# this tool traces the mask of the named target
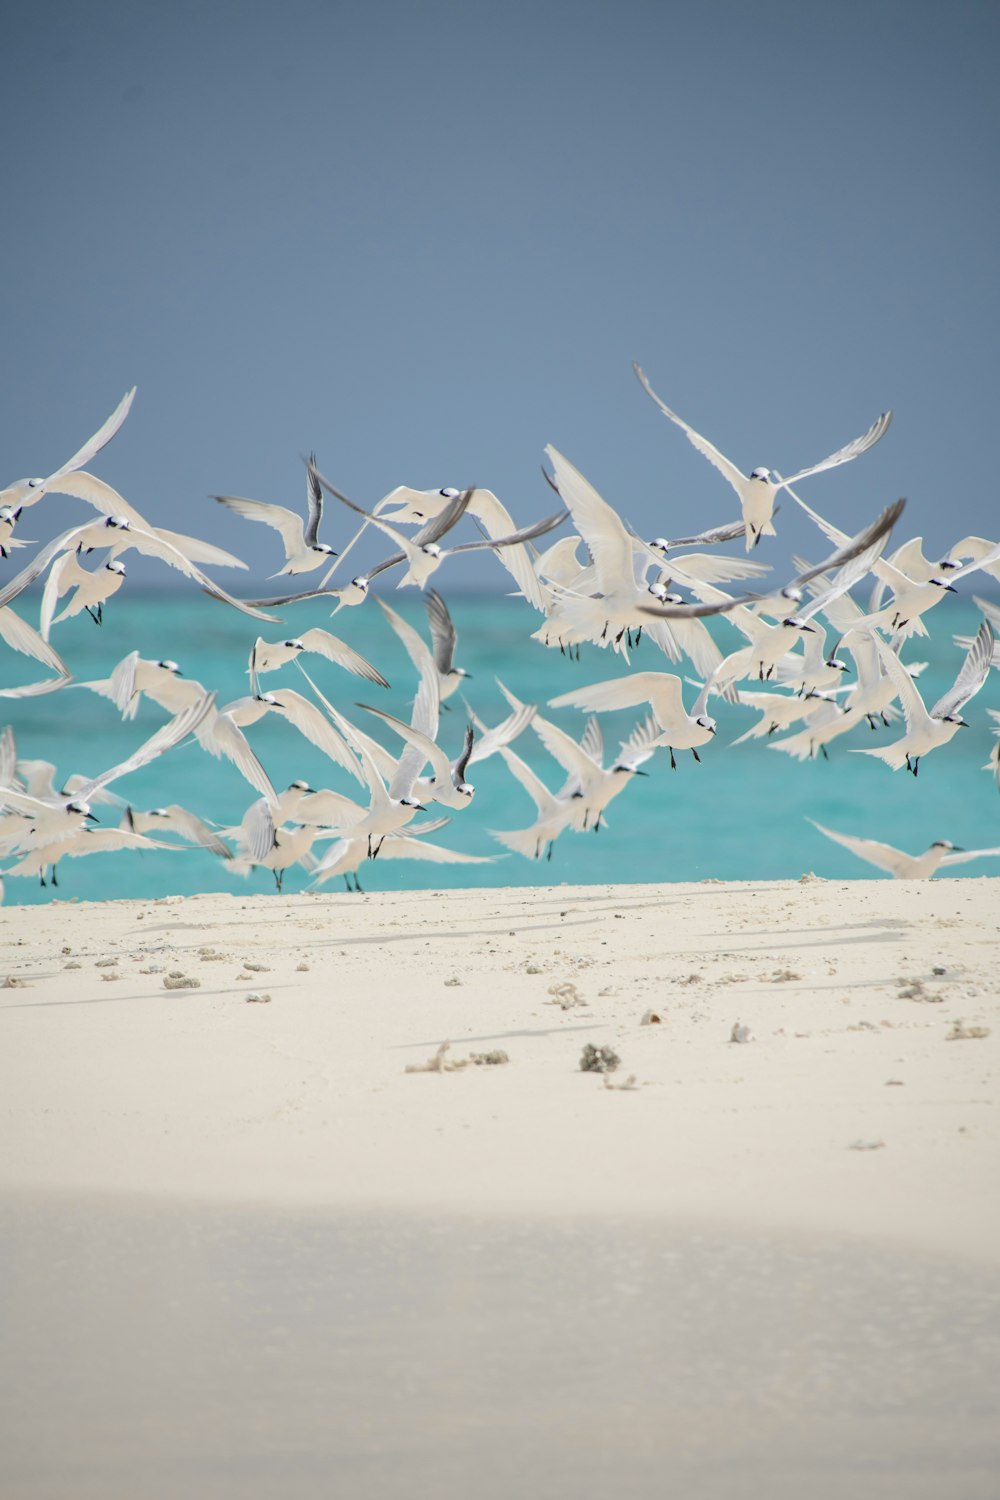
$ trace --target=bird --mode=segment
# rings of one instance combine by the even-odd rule
[[[493,862],[498,856],[463,853],[427,841],[425,834],[447,823],[446,817],[420,825],[410,824],[398,832],[386,835],[380,846],[379,859],[411,859],[431,862],[468,865]],[[367,857],[367,840],[363,836],[342,838],[330,847],[321,864],[316,861],[314,887],[338,874],[343,875],[347,892],[364,893],[356,873]]]
[[[316,653],[368,681],[388,689],[389,683],[381,672],[350,646],[332,633],[316,628],[304,632],[301,636],[276,643],[268,643],[258,636],[251,650],[249,665],[252,692],[257,693],[257,679],[260,674],[276,670],[304,653]]]
[[[984,620],[965,658],[953,685],[928,711],[913,680],[902,665],[895,651],[880,638],[876,638],[876,646],[887,673],[895,684],[905,718],[906,734],[887,746],[858,749],[851,751],[880,758],[895,771],[904,765],[916,778],[921,759],[932,750],[948,742],[960,727],[969,727],[961,715],[961,709],[981,688],[989,671],[994,644],[994,635],[989,622]]]
[[[285,872],[290,866],[301,861],[322,831],[318,827],[304,825],[290,828],[275,826],[271,804],[265,796],[252,803],[236,831],[238,849],[229,866],[233,873],[246,875],[252,866],[261,866],[272,871],[277,891],[281,892]]]
[[[300,574],[314,570],[338,555],[330,545],[319,541],[318,533],[323,511],[323,492],[316,475],[314,453],[307,462],[307,514],[305,519],[286,507],[226,494],[217,494],[211,497],[230,510],[246,519],[268,525],[280,534],[285,554],[285,563],[273,576]]]
[[[446,700],[452,696],[463,680],[469,680],[472,674],[453,663],[458,641],[458,634],[445,601],[435,589],[428,587],[423,593],[432,639],[432,654],[438,677],[439,700],[442,707],[446,706]]]
[[[928,879],[933,877],[940,868],[970,861],[978,858],[1000,856],[1000,848],[966,851],[946,840],[937,840],[920,856],[909,855],[889,845],[869,839],[843,834],[829,829],[812,819],[807,819],[825,836],[840,844],[858,857],[891,875],[894,879]]]
[[[85,611],[97,625],[101,625],[103,617],[103,604],[116,593],[125,581],[126,571],[124,564],[116,559],[110,559],[94,571],[83,568],[79,563],[80,553],[79,549],[64,554],[55,561],[49,570],[42,596],[40,619],[40,635],[47,642],[53,625]],[[72,592],[71,601],[56,616],[55,611],[59,598]]]
[[[633,369],[644,389],[661,411],[684,432],[691,444],[721,472],[736,492],[741,504],[747,553],[757,545],[762,535],[774,535],[772,519],[776,498],[782,489],[805,478],[852,460],[878,442],[888,429],[892,419],[892,411],[883,412],[866,432],[820,462],[798,471],[787,478],[766,467],[756,467],[747,476],[711,443],[669,408],[655,393],[642,369],[634,362]]]
[[[200,845],[218,857],[227,860],[233,859],[232,851],[206,823],[180,804],[175,803],[164,807],[155,808],[144,811],[127,806],[119,827],[141,834],[158,833],[176,833],[188,843]]]
[[[134,548],[144,555],[156,558],[196,581],[204,592],[246,614],[275,623],[275,617],[264,614],[257,608],[231,595],[212,580],[177,547],[157,533],[135,525],[127,517],[109,515],[66,531],[44,546],[29,564],[0,590],[0,608],[11,603],[62,553],[108,549],[109,561],[114,560],[120,552]]]
[[[592,714],[629,708],[648,703],[660,735],[661,743],[669,748],[672,769],[676,766],[674,750],[690,749],[697,761],[697,748],[708,743],[716,732],[716,722],[706,711],[708,687],[703,685],[691,715],[683,707],[681,681],[675,674],[660,672],[634,672],[622,678],[597,683],[565,693],[549,700],[549,707],[574,707]]]

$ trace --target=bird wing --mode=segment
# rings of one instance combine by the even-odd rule
[[[620,517],[575,466],[550,444],[544,449],[553,466],[557,491],[570,512],[575,526],[588,547],[596,570],[599,593],[609,594],[632,582],[634,577],[632,539]]]
[[[680,680],[675,674],[654,672],[635,672],[625,677],[595,683],[549,700],[549,707],[575,707],[588,712],[602,712],[634,707],[649,702],[660,725],[666,727],[678,713],[684,715]]]
[[[41,634],[9,608],[0,608],[0,636],[13,650],[33,658],[68,680],[71,674],[60,656]],[[7,690],[7,695],[20,690]]]
[[[315,454],[311,454],[307,464],[307,517],[303,532],[304,544],[309,547],[315,546],[318,540],[318,529],[322,517],[323,505],[322,488],[317,477],[315,467]]]
[[[890,846],[871,840],[839,833],[825,827],[814,820],[808,819],[820,832],[830,839],[840,844],[858,857],[891,874],[897,875],[907,857],[899,851]]]
[[[537,713],[537,706],[522,704],[496,726],[487,730],[476,720],[477,727],[480,731],[470,757],[470,763],[474,764],[489,757],[514,741],[529,725]]]
[[[804,478],[840,465],[855,458],[878,442],[888,429],[892,419],[892,410],[882,413],[866,432],[817,464],[799,471],[781,482],[785,487]]]
[[[931,728],[929,714],[914,681],[901,662],[896,652],[877,635],[874,641],[886,672],[894,684],[902,707],[908,732],[913,732],[918,726],[925,732]]]
[[[125,421],[136,393],[134,386],[122,399],[112,413],[101,426],[83,446],[45,481],[43,489],[54,486],[54,482],[75,470],[84,468],[90,461],[116,434]]]
[[[287,560],[305,549],[306,539],[302,518],[285,507],[231,495],[212,495],[214,500],[247,519],[264,524],[280,533]]]
[[[148,763],[176,746],[191,733],[195,732],[213,710],[216,696],[214,692],[205,694],[196,702],[186,707],[139,746],[128,758],[81,785],[76,797],[85,801],[106,786]]]
[[[979,691],[986,679],[990,668],[995,637],[990,623],[984,620],[967,654],[953,685],[934,705],[930,711],[930,717],[941,719],[959,712],[966,702]]]
[[[669,419],[681,428],[693,446],[718,469],[741,497],[748,478],[709,441],[698,433],[687,423],[670,409],[653,390],[645,374],[638,364],[633,361],[633,369],[643,388],[654,402]]]
[[[375,667],[346,643],[331,633],[319,628],[312,628],[299,637],[308,651],[315,652],[343,667],[350,672],[369,681],[388,688],[390,684]]]
[[[277,700],[281,712],[301,734],[343,768],[356,775],[357,769],[356,763],[348,745],[323,713],[305,697],[294,690],[283,688],[268,694]]]
[[[945,855],[941,861],[941,865],[946,865],[963,863],[982,857],[995,857],[1000,856],[1000,848],[954,851]]]
[[[245,813],[240,826],[240,840],[244,847],[248,858],[253,862],[261,862],[271,854],[276,845],[275,827],[270,803],[265,796],[250,805]]]
[[[428,588],[423,595],[432,639],[433,658],[439,674],[445,675],[451,671],[458,638],[450,613],[442,597],[432,588]]]

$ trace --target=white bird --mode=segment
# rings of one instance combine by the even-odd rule
[[[113,558],[93,571],[80,567],[78,551],[65,553],[54,562],[49,571],[43,591],[39,627],[42,638],[48,642],[52,626],[85,610],[96,624],[101,625],[103,617],[103,604],[115,594],[125,581],[126,571],[124,564]],[[57,616],[55,611],[59,598],[72,592],[70,601]]]
[[[569,825],[573,810],[569,798],[560,798],[546,786],[524,760],[508,747],[503,747],[499,752],[511,773],[527,791],[535,805],[537,817],[532,824],[523,829],[503,830],[489,829],[490,834],[507,848],[529,859],[539,860],[544,856],[551,861],[554,843]]]
[[[274,623],[275,619],[249,604],[232,596],[185,556],[181,550],[159,534],[136,526],[124,516],[107,516],[101,519],[70,529],[51,541],[38,552],[32,562],[0,591],[0,607],[10,603],[34,581],[60,554],[80,550],[108,549],[110,559],[131,548],[165,563],[196,581],[204,592],[244,613]]]
[[[928,712],[917,687],[892,648],[876,637],[876,645],[887,672],[895,684],[906,722],[906,733],[902,738],[886,746],[852,751],[883,759],[894,771],[904,766],[916,777],[921,758],[952,738],[960,727],[969,727],[961,715],[961,709],[981,688],[989,671],[994,643],[993,631],[988,622],[984,621],[966,657],[953,685]]]
[[[265,524],[280,533],[285,553],[285,565],[274,576],[298,574],[314,570],[338,555],[332,547],[319,541],[318,532],[323,510],[323,495],[315,472],[315,455],[311,455],[307,465],[307,515],[306,520],[286,507],[230,495],[213,495],[214,499],[225,507],[249,520]]]
[[[913,856],[882,843],[833,831],[809,818],[819,831],[860,858],[898,879],[929,879],[942,867],[964,863],[977,858],[1000,856],[1000,848],[977,850],[963,850],[946,840],[934,841],[923,855]]]
[[[233,873],[246,875],[254,865],[272,870],[277,890],[281,892],[285,870],[304,859],[322,830],[315,826],[277,827],[274,822],[271,806],[267,798],[262,798],[250,805],[237,831],[238,851],[229,866]]]
[[[257,693],[257,679],[260,674],[276,670],[304,653],[315,653],[368,681],[387,688],[390,684],[375,667],[349,645],[333,634],[317,627],[304,632],[301,636],[276,643],[267,643],[259,636],[251,649],[249,668],[252,692]]]
[[[364,779],[369,787],[370,797],[369,805],[360,819],[344,825],[341,831],[351,836],[365,839],[369,857],[376,858],[386,835],[398,832],[411,821],[416,811],[427,810],[412,794],[415,776],[406,762],[409,746],[398,763],[387,789],[363,738],[345,718],[334,710],[329,709],[343,735],[356,751]],[[325,861],[321,861],[315,873],[322,873]]]
[[[190,561],[204,565],[224,566],[246,570],[247,564],[229,552],[199,538],[154,526],[110,485],[93,475],[80,471],[59,478],[57,482],[50,483],[51,492],[82,499],[102,516],[112,515],[125,517],[133,526],[144,531],[154,533],[183,553]]]
[[[449,820],[442,818],[423,825],[409,825],[398,833],[387,835],[380,844],[379,859],[411,859],[444,864],[479,864],[493,861],[498,857],[463,853],[426,841],[425,833],[443,825]],[[357,876],[357,870],[367,857],[367,839],[362,837],[344,837],[330,847],[313,884],[318,885],[338,874],[342,875],[348,892],[364,893]]]
[[[874,445],[886,433],[892,418],[891,411],[884,412],[866,432],[820,462],[797,472],[785,479],[769,468],[756,467],[746,476],[711,443],[671,410],[654,392],[641,368],[633,363],[636,375],[649,396],[666,416],[683,430],[691,444],[719,470],[737,493],[746,527],[746,552],[757,545],[762,534],[774,535],[772,519],[776,498],[782,489],[805,478],[848,462]]]
[[[432,654],[438,677],[439,702],[443,706],[463,681],[472,678],[470,673],[454,664],[458,635],[448,608],[440,594],[432,588],[424,590],[424,599],[432,640]]]
[[[655,672],[634,672],[625,677],[592,684],[548,700],[551,707],[574,707],[589,713],[607,712],[649,704],[660,735],[660,743],[670,748],[671,767],[675,768],[674,750],[690,749],[697,760],[697,748],[709,742],[716,731],[716,720],[707,714],[708,685],[703,686],[691,714],[684,710],[681,681],[675,674]]]
[[[81,857],[103,852],[116,852],[127,849],[137,850],[162,849],[178,851],[185,846],[154,840],[125,828],[109,829],[95,829],[85,826],[52,841],[31,848],[18,863],[6,869],[3,874],[18,877],[36,876],[41,886],[46,886],[45,871],[49,868],[51,886],[58,886],[56,867],[63,857]]]
[[[230,860],[233,856],[232,852],[222,839],[195,814],[181,805],[175,803],[167,806],[143,811],[127,805],[120,827],[141,834],[153,832],[167,832],[176,833],[187,842],[200,845],[219,858]]]

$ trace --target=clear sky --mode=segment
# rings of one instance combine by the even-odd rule
[[[123,432],[93,466],[154,522],[197,532],[241,552],[262,573],[278,565],[273,534],[222,512],[206,497],[219,490],[297,505],[305,491],[300,455],[312,447],[332,479],[364,505],[398,484],[492,486],[520,522],[553,508],[538,471],[546,441],[558,446],[638,528],[651,535],[730,520],[736,509],[726,483],[655,410],[630,373],[637,358],[662,397],[746,469],[762,463],[788,471],[820,459],[893,406],[895,425],[877,449],[802,491],[849,530],[901,493],[911,502],[903,535],[923,532],[933,553],[971,530],[997,538],[998,160],[1000,5],[907,0],[508,3],[174,0],[37,1],[6,8],[0,483],[53,468],[95,429],[134,382],[139,396]],[[820,547],[808,522],[784,506],[770,560]],[[42,538],[82,517],[77,502],[32,511],[26,534]],[[440,579],[507,581],[490,558]],[[339,513],[325,531],[334,546],[347,531]]]

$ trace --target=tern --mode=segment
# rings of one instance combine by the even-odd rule
[[[984,620],[952,686],[928,712],[916,686],[894,650],[876,637],[876,646],[887,673],[895,684],[906,722],[906,735],[887,746],[852,751],[883,759],[894,771],[905,765],[916,778],[921,758],[950,740],[960,727],[969,727],[961,715],[961,709],[981,688],[988,674],[994,645],[994,634],[988,622]]]
[[[152,839],[126,828],[108,829],[95,829],[85,826],[62,837],[30,849],[19,862],[3,871],[5,875],[21,877],[36,876],[41,886],[46,887],[45,870],[50,869],[50,885],[58,886],[56,867],[63,857],[80,857],[103,852],[117,852],[128,849],[138,850],[163,849],[176,852],[186,846]]]
[[[306,631],[299,637],[276,643],[268,643],[258,636],[251,650],[249,665],[252,692],[257,693],[257,679],[260,674],[276,670],[304,653],[319,654],[355,675],[380,686],[388,688],[390,684],[377,669],[349,645],[331,633],[318,628]]]
[[[79,559],[80,553],[78,549],[60,556],[50,569],[43,591],[39,626],[42,638],[48,642],[52,626],[85,611],[97,625],[101,625],[103,617],[103,604],[115,594],[125,581],[126,571],[124,564],[115,559],[107,561],[94,572],[80,566]],[[58,600],[71,591],[73,597],[57,616],[55,610]]]
[[[716,721],[706,712],[708,685],[703,686],[690,715],[683,708],[681,680],[674,674],[654,672],[636,672],[622,678],[592,684],[549,700],[550,707],[573,707],[592,713],[632,708],[648,702],[660,736],[660,742],[669,748],[671,767],[676,768],[674,750],[690,749],[697,761],[697,748],[709,742],[716,731]]]
[[[194,814],[179,804],[142,811],[127,805],[120,827],[140,834],[159,833],[175,833],[189,843],[200,845],[219,858],[230,860],[233,856],[232,852],[219,836]]]
[[[809,819],[819,831],[857,856],[897,879],[930,879],[942,867],[964,863],[977,858],[1000,856],[1000,848],[966,851],[945,840],[934,841],[923,855],[912,856],[885,844],[872,840],[839,833]]]
[[[246,519],[267,525],[280,533],[285,553],[285,564],[273,576],[298,574],[312,571],[338,555],[332,547],[319,541],[318,532],[323,510],[323,493],[317,478],[314,453],[307,462],[307,516],[305,521],[296,513],[282,506],[230,495],[213,495],[213,499]]]
[[[157,533],[137,526],[124,516],[106,516],[101,519],[66,531],[42,548],[30,564],[0,591],[0,608],[9,603],[27,588],[60,554],[80,550],[109,549],[109,561],[123,551],[134,548],[146,556],[154,557],[196,581],[204,592],[244,613],[274,623],[275,618],[232,596],[185,556],[180,549]]]
[[[757,467],[746,476],[712,444],[675,413],[656,395],[641,368],[633,363],[636,375],[646,392],[663,413],[683,431],[692,445],[720,471],[739,496],[746,533],[746,551],[750,552],[758,543],[762,534],[774,535],[772,519],[776,498],[782,489],[805,478],[851,461],[879,441],[888,429],[892,418],[892,411],[883,412],[866,432],[820,462],[798,471],[786,479],[767,467]]]

